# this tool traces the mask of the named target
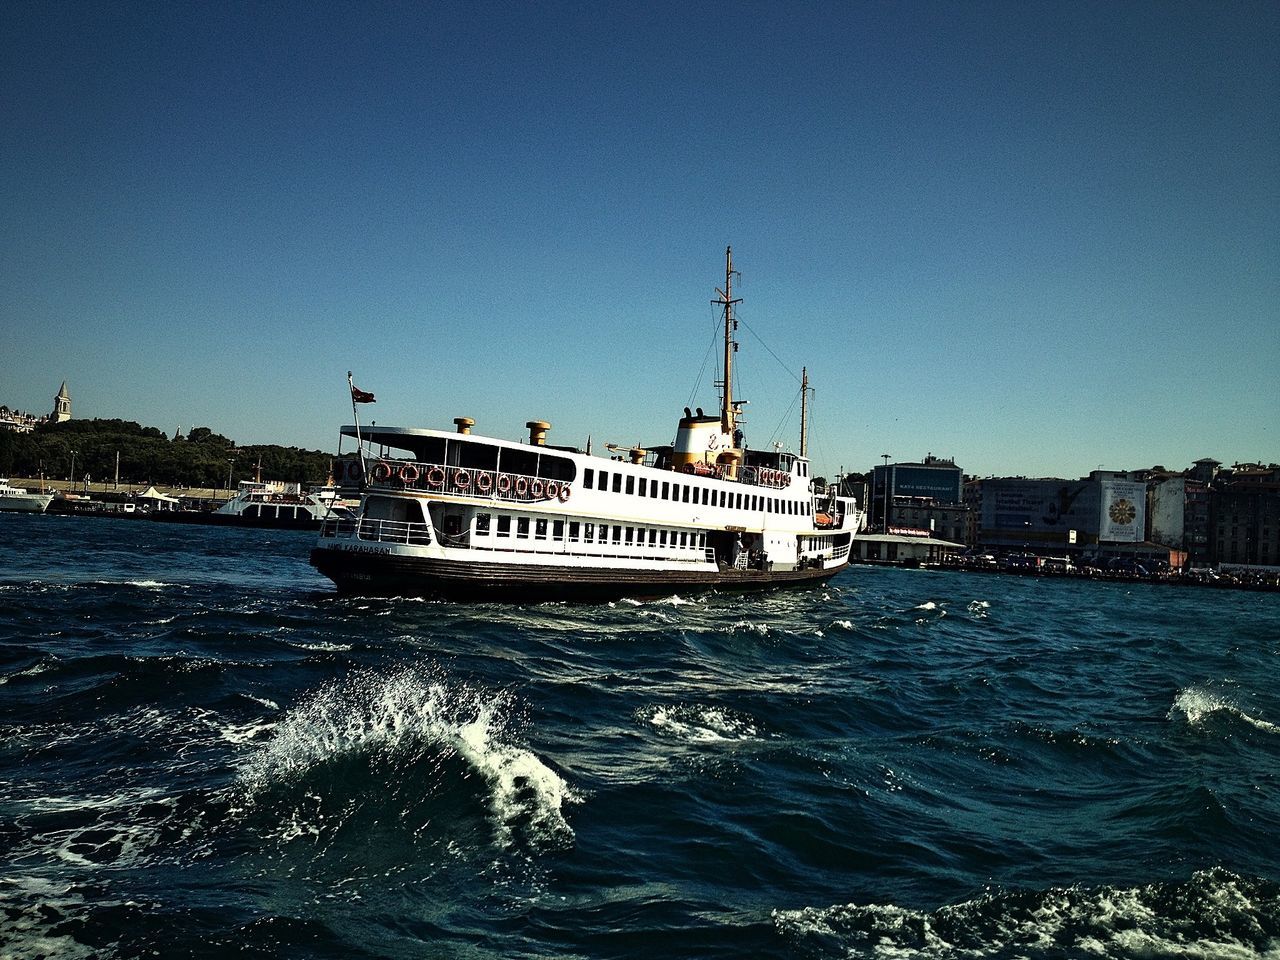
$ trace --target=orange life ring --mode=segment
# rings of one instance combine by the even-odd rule
[[[347,481],[353,484],[358,484],[362,482],[363,478],[363,470],[360,461],[356,460],[350,460],[346,462],[344,474]]]
[[[518,476],[515,481],[515,491],[518,496],[522,497],[527,494],[529,485],[526,477],[522,476]]]
[[[565,483],[560,486],[557,496],[559,501],[562,503],[567,502],[570,497],[571,491],[569,483]]]
[[[484,494],[488,494],[493,489],[493,475],[488,472],[479,472],[476,477],[476,485],[477,491]]]
[[[428,471],[426,477],[426,481],[429,486],[437,488],[441,487],[444,483],[445,479],[445,472],[440,466],[433,466]]]
[[[399,477],[406,485],[416,483],[420,476],[420,472],[416,465],[410,463],[402,466],[399,471]]]
[[[465,489],[470,485],[471,479],[469,474],[464,469],[457,469],[453,477],[453,481],[455,486],[460,489]]]
[[[555,480],[547,480],[545,487],[545,496],[549,499],[556,499],[559,491],[559,486]]]
[[[498,475],[497,482],[497,489],[500,494],[506,494],[511,490],[512,482],[510,475],[503,473]]]
[[[530,494],[533,499],[541,499],[544,491],[544,484],[542,480],[538,478],[532,480],[530,487]]]
[[[389,479],[392,474],[392,469],[390,465],[384,461],[379,461],[374,467],[372,473],[374,481],[383,482]]]

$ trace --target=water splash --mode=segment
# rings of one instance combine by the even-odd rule
[[[258,797],[335,762],[361,756],[382,756],[399,760],[390,769],[405,772],[422,756],[424,747],[462,761],[467,771],[482,778],[499,845],[506,846],[515,841],[517,832],[532,843],[572,841],[573,832],[564,815],[565,805],[578,799],[566,782],[529,749],[515,744],[511,697],[449,682],[441,673],[405,667],[389,674],[363,670],[325,686],[285,715],[271,738],[241,767],[240,780],[249,806]],[[376,791],[389,785],[372,783],[367,788]]]
[[[1252,716],[1242,710],[1236,702],[1230,698],[1202,687],[1193,686],[1180,691],[1168,713],[1167,718],[1173,720],[1180,716],[1193,728],[1199,728],[1211,717],[1217,713],[1241,720],[1257,729],[1270,734],[1280,734],[1280,726]]]
[[[739,713],[719,707],[694,704],[690,705],[657,705],[640,710],[639,718],[662,734],[689,742],[702,743],[737,741],[755,739],[760,735],[757,725],[750,719]]]

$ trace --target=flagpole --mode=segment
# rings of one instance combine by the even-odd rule
[[[348,370],[348,376],[349,392],[351,399],[353,411],[353,417],[356,429],[357,449],[361,467],[361,486],[365,485],[366,474],[364,452],[360,432],[360,427],[357,410],[352,372]]]

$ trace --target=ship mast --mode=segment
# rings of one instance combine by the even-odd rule
[[[738,323],[733,319],[732,306],[742,300],[732,298],[732,264],[731,247],[726,247],[726,282],[723,290],[717,288],[718,298],[711,303],[723,305],[724,311],[724,374],[722,398],[721,421],[722,433],[732,436],[736,425],[732,388],[732,357],[736,347],[732,334]]]
[[[806,366],[802,370],[801,424],[800,439],[800,457],[807,457],[807,401],[809,390]]]

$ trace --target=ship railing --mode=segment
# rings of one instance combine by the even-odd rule
[[[838,546],[833,550],[831,558],[833,560],[841,560],[848,556],[851,548],[851,544],[845,544],[841,546]]]
[[[567,501],[571,492],[571,484],[565,481],[514,472],[411,461],[376,460],[369,465],[369,487],[376,489],[406,490],[530,503],[534,502]]]
[[[358,522],[357,537],[362,540],[419,545],[431,543],[430,527],[428,523],[368,518],[363,518]]]
[[[350,519],[335,519],[329,518],[322,523],[321,538],[355,538],[367,541],[395,543],[411,545],[425,545],[431,542],[430,527],[427,523],[366,518],[358,520]]]

